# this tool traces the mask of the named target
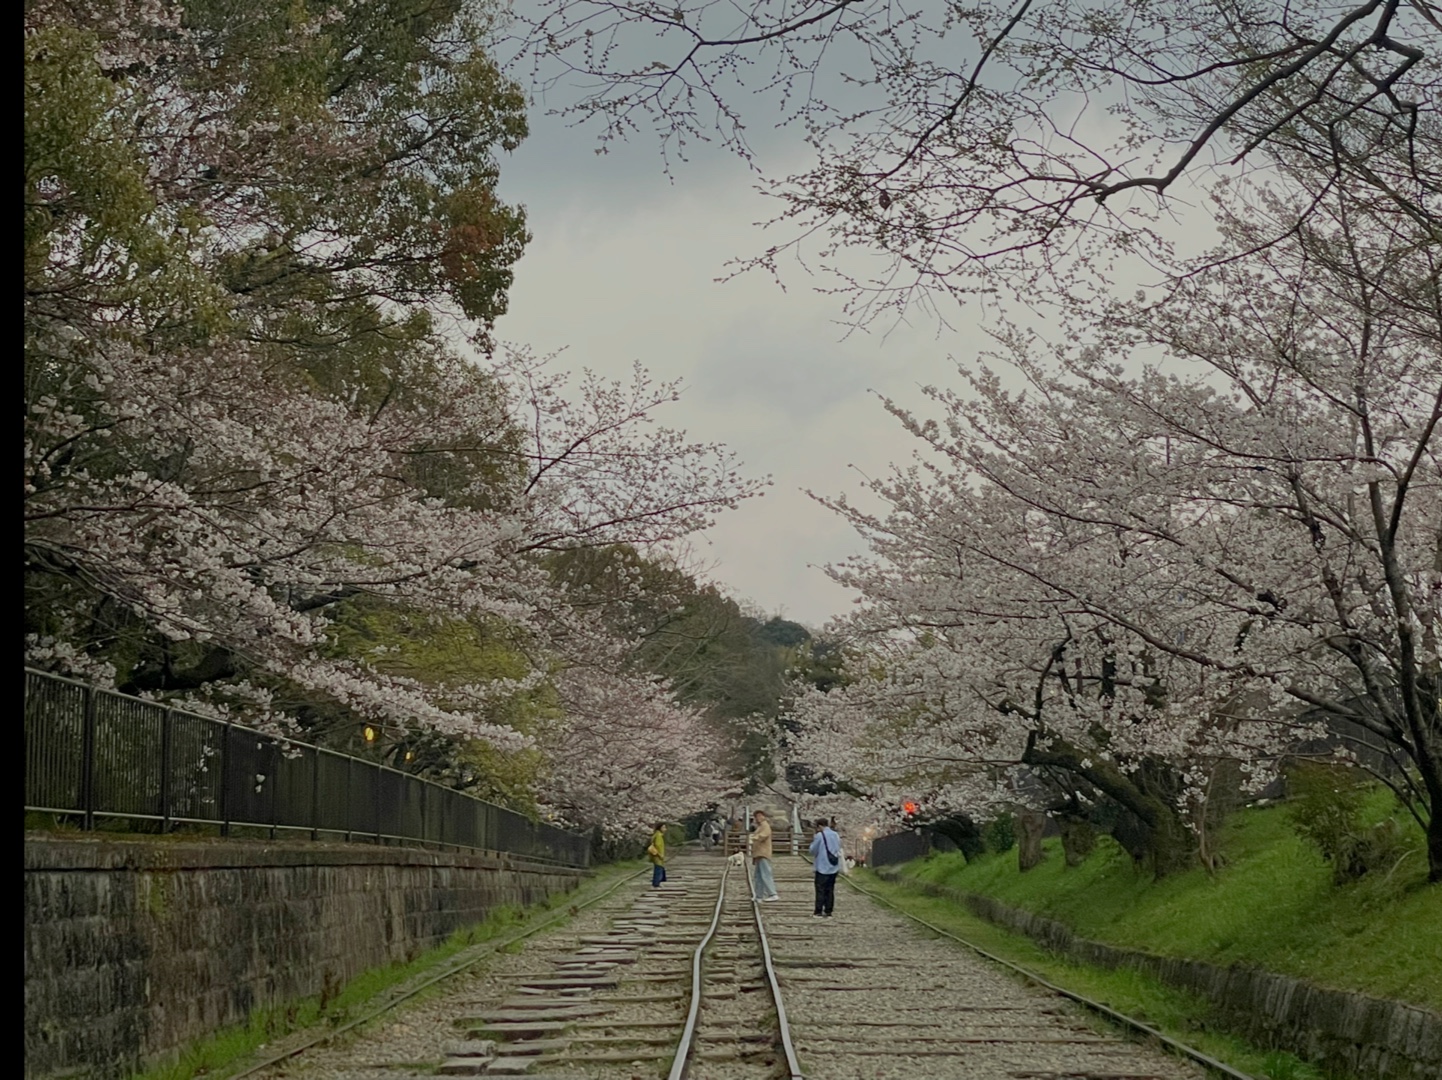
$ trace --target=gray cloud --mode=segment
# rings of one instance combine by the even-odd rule
[[[735,319],[702,344],[697,360],[694,391],[718,407],[733,407],[738,404],[766,407],[794,420],[819,416],[836,403],[864,391],[869,382],[866,365],[840,347],[814,338],[815,327],[779,318],[772,312],[759,319]]]
[[[498,325],[499,336],[548,351],[564,348],[563,363],[623,378],[638,358],[659,378],[685,378],[682,400],[659,419],[702,440],[726,442],[745,462],[748,473],[774,477],[767,495],[726,516],[695,546],[719,583],[762,607],[817,626],[849,606],[849,596],[813,567],[860,551],[860,541],[844,522],[800,493],[804,487],[826,494],[857,491],[860,471],[875,476],[911,453],[911,441],[868,390],[915,402],[917,383],[945,381],[953,369],[945,354],[960,347],[954,335],[938,340],[934,325],[903,326],[888,336],[844,332],[836,299],[816,293],[799,273],[785,292],[768,278],[751,274],[720,284],[729,260],[759,251],[768,237],[753,224],[771,211],[740,164],[713,151],[680,171],[674,184],[661,175],[654,147],[635,143],[598,158],[583,136],[541,116],[529,143],[501,166],[505,197],[527,203],[534,240],[518,267],[509,313]]]

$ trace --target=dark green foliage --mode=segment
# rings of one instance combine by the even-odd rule
[[[1391,817],[1369,825],[1364,812],[1370,789],[1369,778],[1359,770],[1337,765],[1303,762],[1294,766],[1287,775],[1291,794],[1290,817],[1296,834],[1311,842],[1331,865],[1334,882],[1340,885],[1374,872],[1391,870],[1411,849],[1404,842],[1401,829]]]
[[[755,635],[763,642],[785,648],[795,648],[803,645],[811,640],[811,634],[804,626],[776,616],[756,626]]]
[[[1315,844],[1325,860],[1336,862],[1351,844],[1360,826],[1359,818],[1366,791],[1358,778],[1343,768],[1312,763],[1299,763],[1290,770],[1288,778],[1292,798],[1290,810],[1294,828],[1299,835]]]
[[[1003,853],[1012,849],[1016,843],[1015,824],[1013,816],[1009,814],[1003,814],[995,818],[987,824],[984,830],[984,838],[987,851],[994,853]]]
[[[837,643],[811,637],[799,651],[793,666],[796,677],[824,692],[845,684],[848,680],[844,670],[845,654]]]

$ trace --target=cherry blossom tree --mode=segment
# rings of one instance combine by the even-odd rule
[[[59,580],[134,615],[168,641],[202,648],[182,670],[172,649],[157,665],[130,672],[128,684],[139,689],[185,689],[236,672],[243,661],[343,700],[367,715],[412,714],[442,726],[448,715],[426,705],[412,681],[381,677],[365,663],[326,657],[327,610],[360,591],[423,610],[527,624],[551,603],[547,576],[528,553],[568,542],[659,540],[691,531],[752,489],[730,469],[720,448],[687,445],[672,430],[634,431],[672,391],[647,390],[643,375],[630,390],[593,382],[581,403],[555,397],[557,383],[520,384],[515,406],[556,419],[575,409],[581,416],[521,445],[498,384],[458,358],[431,360],[424,405],[390,404],[369,415],[311,393],[228,353],[162,357],[116,350],[68,373],[62,392],[34,398],[27,433],[27,556],[32,573]],[[438,499],[409,467],[412,460],[485,452],[511,480],[499,488],[485,470]],[[528,357],[520,365],[532,379],[538,368]],[[85,414],[74,411],[80,393],[87,398]],[[419,398],[418,375],[408,389]]]
[[[940,416],[926,419],[887,405],[927,449],[915,464],[869,486],[887,509],[873,513],[842,499],[828,501],[869,538],[873,556],[832,569],[865,603],[849,629],[875,653],[875,676],[798,707],[806,738],[797,753],[874,788],[925,779],[938,806],[985,810],[999,800],[1110,799],[1143,825],[1152,853],[1176,852],[1179,821],[1197,822],[1218,767],[1261,781],[1282,752],[1329,717],[1392,761],[1379,771],[1426,831],[1432,880],[1442,879],[1438,626],[1442,560],[1442,467],[1434,438],[1442,409],[1442,318],[1436,245],[1422,244],[1394,212],[1337,193],[1300,214],[1280,200],[1273,220],[1226,219],[1226,243],[1164,296],[1113,305],[1093,347],[1043,351],[1029,334],[1006,334],[1004,362],[964,376],[968,392],[929,390]],[[1286,240],[1271,240],[1278,220],[1291,223]]]
[[[557,699],[564,711],[564,723],[554,735],[542,734],[539,741],[546,753],[547,769],[542,785],[543,803],[561,820],[577,824],[601,823],[612,836],[639,831],[657,821],[676,820],[715,802],[732,783],[720,766],[714,736],[699,707],[677,704],[671,689],[652,676],[624,674],[611,663],[600,666],[571,666],[556,678]]]
[[[25,558],[27,661],[113,680],[119,685],[291,731],[299,716],[324,710],[390,731],[484,740],[504,752],[556,753],[547,800],[604,814],[614,805],[585,787],[608,790],[600,754],[571,756],[567,723],[590,748],[629,706],[660,747],[689,721],[646,681],[585,684],[568,654],[577,617],[543,565],[548,554],[577,546],[654,545],[682,539],[757,490],[724,447],[696,443],[656,420],[680,390],[637,369],[628,381],[573,375],[521,348],[498,348],[489,336],[526,237],[523,213],[496,198],[497,156],[525,135],[524,100],[484,53],[488,11],[479,4],[340,3],[321,10],[192,2],[113,4],[37,2],[26,9],[25,272],[26,295]],[[364,600],[423,636],[458,630],[503,642],[513,654],[496,670],[429,672],[354,633]],[[546,730],[520,731],[502,706],[555,684],[576,710],[557,712]],[[705,780],[673,754],[677,781]]]
[[[1442,27],[1431,4],[1406,0],[1289,5],[1082,0],[897,4],[882,0],[815,0],[738,6],[691,0],[661,6],[624,0],[543,0],[517,9],[515,36],[532,60],[536,80],[565,117],[592,122],[604,142],[654,130],[669,166],[697,141],[721,142],[763,173],[783,207],[774,223],[791,228],[749,264],[775,270],[788,254],[835,273],[858,322],[939,294],[958,298],[1006,283],[1045,303],[1108,277],[1117,260],[1144,252],[1154,264],[1174,264],[1166,239],[1167,219],[1216,178],[1306,168],[1331,186],[1374,189],[1404,214],[1435,222],[1439,191],[1437,94]],[[805,139],[811,161],[788,176],[768,176],[766,148],[752,144],[753,132],[771,130],[778,118]],[[861,277],[846,248],[881,256],[881,270]]]
[[[709,731],[707,739],[736,782],[765,785],[775,782],[773,744],[777,736],[777,716],[792,673],[800,670],[821,681],[832,678],[825,642],[815,641],[805,627],[781,618],[747,613],[715,583],[706,582],[704,573],[667,556],[644,556],[629,545],[600,549],[570,549],[547,562],[572,605],[634,645],[627,659],[627,670],[650,672],[665,677],[681,702],[703,709]]]

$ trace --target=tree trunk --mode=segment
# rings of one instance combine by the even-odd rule
[[[1431,808],[1427,832],[1427,844],[1429,864],[1428,882],[1436,884],[1442,882],[1442,815],[1434,802]]]
[[[1415,730],[1415,752],[1412,757],[1418,766],[1422,782],[1428,796],[1427,848],[1429,869],[1428,878],[1429,883],[1442,883],[1442,738],[1437,737],[1439,704],[1432,686],[1427,686],[1428,693],[1422,696],[1427,722]]]
[[[1096,846],[1096,831],[1089,822],[1069,817],[1059,817],[1057,821],[1061,836],[1066,865],[1070,867],[1078,867]]]
[[[1192,863],[1195,851],[1189,831],[1178,815],[1171,807],[1160,806],[1156,818],[1150,823],[1151,837],[1149,860],[1150,868],[1158,879],[1170,873],[1188,868]]]
[[[1016,816],[1018,851],[1018,864],[1020,872],[1025,872],[1040,864],[1044,858],[1041,842],[1047,819],[1044,814],[1033,810],[1022,810]]]
[[[1186,828],[1174,806],[1146,786],[1142,774],[1128,776],[1111,763],[1085,760],[1075,749],[1062,740],[1055,740],[1049,749],[1041,751],[1032,740],[1022,759],[1024,763],[1036,766],[1044,765],[1065,770],[1085,780],[1128,812],[1137,827],[1128,838],[1123,830],[1113,830],[1118,840],[1140,861],[1144,860],[1158,878],[1186,866],[1194,853]]]
[[[929,823],[928,828],[946,838],[956,845],[968,863],[985,851],[985,845],[981,829],[967,814],[957,814]]]

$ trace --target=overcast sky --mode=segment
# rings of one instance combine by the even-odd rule
[[[935,320],[921,316],[910,326],[845,335],[840,298],[818,295],[802,270],[785,273],[786,291],[757,273],[724,283],[728,260],[757,252],[773,239],[755,224],[773,212],[740,162],[718,151],[705,151],[666,179],[655,144],[642,139],[597,156],[592,139],[535,110],[531,136],[516,154],[502,161],[502,193],[527,207],[533,239],[517,269],[508,313],[498,324],[497,337],[547,352],[564,348],[567,364],[625,378],[637,359],[661,379],[683,378],[683,399],[661,417],[700,440],[725,442],[739,454],[749,475],[774,478],[767,494],[726,515],[695,547],[716,581],[736,598],[815,627],[850,606],[851,598],[816,567],[862,549],[846,523],[806,497],[802,490],[856,494],[860,471],[876,476],[911,454],[911,442],[870,391],[918,403],[918,386],[955,379],[949,355],[974,356],[981,339],[962,322],[940,335]]]
[[[508,314],[497,324],[498,337],[545,353],[564,349],[563,363],[624,379],[637,359],[659,379],[684,379],[683,399],[658,419],[700,441],[725,443],[738,453],[750,475],[774,480],[766,495],[728,514],[695,545],[708,576],[738,599],[817,628],[852,605],[852,596],[828,580],[820,567],[864,549],[851,527],[803,493],[857,497],[862,479],[909,461],[917,444],[883,408],[877,394],[924,409],[920,386],[958,384],[957,363],[970,365],[988,345],[979,308],[946,308],[947,327],[923,311],[901,326],[891,323],[848,333],[840,297],[817,292],[835,280],[809,277],[800,266],[783,267],[783,288],[766,275],[751,273],[724,282],[730,263],[790,237],[758,226],[777,211],[741,160],[721,150],[701,145],[667,177],[656,141],[644,135],[597,155],[594,133],[566,126],[538,103],[531,113],[531,135],[518,151],[501,162],[501,191],[507,200],[525,205],[534,237],[517,269]],[[799,130],[753,122],[747,133],[769,175],[786,175],[814,164]],[[1179,219],[1162,227],[1185,247],[1211,242],[1210,214],[1186,210],[1201,204],[1184,180],[1168,194]],[[1085,134],[1097,120],[1095,110],[1077,121]],[[1038,325],[1015,309],[1007,314]]]

